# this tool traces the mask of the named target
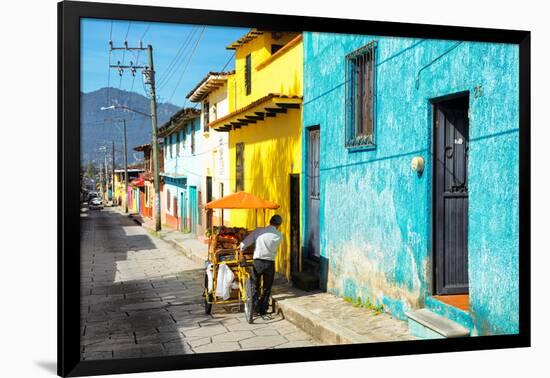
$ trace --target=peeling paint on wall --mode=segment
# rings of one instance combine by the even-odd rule
[[[459,92],[470,92],[470,140],[469,163],[468,256],[470,310],[466,317],[443,308],[438,309],[468,325],[474,335],[514,333],[518,332],[518,182],[519,178],[518,131],[518,108],[519,58],[517,45],[321,33],[304,33],[304,68],[303,139],[308,126],[319,125],[321,136],[320,176],[321,198],[321,258],[328,291],[338,295],[380,304],[399,318],[404,318],[406,311],[432,303],[432,191],[432,113],[430,100]],[[375,112],[376,147],[352,153],[344,145],[345,56],[373,40],[377,41],[375,72]],[[421,156],[427,162],[421,177],[410,169],[411,158]],[[303,188],[307,188],[308,171],[304,166]],[[303,230],[308,230],[308,214],[304,211]],[[303,161],[308,160],[304,150]]]

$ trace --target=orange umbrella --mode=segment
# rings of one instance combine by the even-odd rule
[[[246,192],[241,191],[233,194],[228,195],[216,200],[209,202],[204,205],[204,208],[209,209],[276,209],[280,207],[279,205],[273,202],[265,200]]]

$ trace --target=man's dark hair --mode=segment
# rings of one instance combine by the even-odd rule
[[[270,225],[276,226],[280,226],[282,224],[283,220],[281,216],[277,214],[273,216],[272,216],[270,220]]]

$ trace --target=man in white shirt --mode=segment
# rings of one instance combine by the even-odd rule
[[[266,227],[261,227],[257,228],[246,237],[240,245],[241,252],[254,243],[255,243],[253,259],[253,271],[251,276],[254,308],[260,315],[266,314],[269,304],[269,299],[275,272],[274,263],[278,247],[282,239],[282,234],[278,231],[283,221],[281,215],[274,215],[270,220],[270,225]],[[261,297],[258,299],[260,283],[263,276],[263,291]]]

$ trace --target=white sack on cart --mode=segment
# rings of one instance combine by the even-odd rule
[[[208,262],[206,270],[207,278],[207,288],[208,292],[211,292],[213,288],[213,265],[209,263]]]
[[[234,279],[234,274],[228,266],[224,263],[219,265],[218,272],[216,289],[216,293],[215,293],[217,297],[222,297],[225,301],[230,297],[231,285]]]

